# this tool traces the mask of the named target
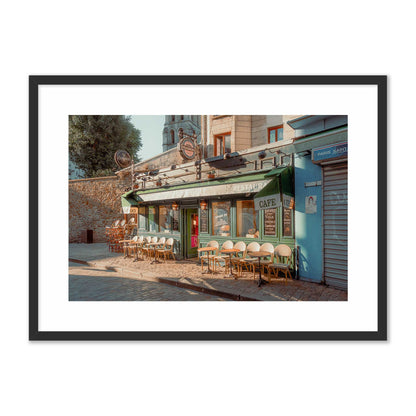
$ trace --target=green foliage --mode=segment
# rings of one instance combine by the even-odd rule
[[[69,118],[69,152],[70,158],[80,169],[84,170],[86,177],[90,177],[112,175],[118,168],[114,160],[114,154],[119,149],[126,150],[133,157],[135,162],[141,161],[137,157],[137,152],[142,148],[142,143],[140,130],[136,129],[128,116],[96,115],[87,116],[85,115],[71,115]]]

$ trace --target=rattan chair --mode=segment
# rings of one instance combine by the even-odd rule
[[[240,276],[240,262],[244,259],[246,258],[247,250],[246,251],[247,248],[246,243],[242,241],[239,241],[232,247],[240,250],[240,252],[235,254],[231,259],[231,267],[235,267],[237,271],[237,275]]]
[[[214,257],[214,256],[218,255],[219,245],[219,244],[217,241],[213,240],[209,242],[208,242],[206,246],[207,247],[215,247],[216,249],[214,254],[209,256],[209,261],[212,262]],[[199,259],[201,263],[201,267],[203,267],[203,263],[205,262],[208,263],[208,254],[204,254],[200,255]]]
[[[221,262],[224,262],[224,267],[228,268],[229,256],[229,255],[222,254],[218,254],[218,255],[213,256],[212,263],[213,261],[214,271],[216,270],[216,264],[220,265]],[[232,249],[234,245],[232,241],[230,240],[226,240],[222,245],[220,250],[218,250],[219,252],[223,249]]]
[[[164,260],[164,261],[171,256],[175,261],[175,257],[173,249],[174,249],[174,239],[172,238],[168,238],[165,243],[163,248],[160,248],[156,250],[156,254],[159,258],[163,256]]]
[[[287,284],[287,277],[288,273],[292,280],[291,268],[292,264],[292,249],[288,246],[284,244],[279,244],[274,250],[274,255],[277,260],[277,263],[272,263],[267,266],[267,270],[268,280],[270,283],[271,278],[274,277],[278,278],[279,271],[283,272],[285,277],[285,284]]]
[[[260,244],[257,242],[253,242],[249,243],[246,249],[246,257],[240,260],[239,265],[239,274],[241,277],[244,267],[247,271],[251,271],[252,267],[251,268],[252,263],[253,263],[259,260],[258,259],[250,256],[249,252],[254,251],[259,251],[260,249]]]

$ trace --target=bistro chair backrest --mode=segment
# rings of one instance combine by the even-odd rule
[[[254,251],[259,251],[260,249],[260,244],[257,242],[251,242],[247,247],[247,252],[249,255],[249,252]]]
[[[122,227],[126,224],[126,220],[124,219],[123,219],[120,224],[121,227],[122,225]]]
[[[236,255],[242,254],[243,257],[245,257],[246,251],[246,243],[242,241],[238,241],[234,246],[233,248],[241,250],[240,251],[240,253],[236,253]]]
[[[146,236],[145,238],[144,236],[144,240],[146,244],[151,242],[151,237],[150,236]]]
[[[213,240],[214,241],[211,241],[207,243],[207,247],[214,247],[219,248],[219,243],[217,241]]]
[[[133,242],[137,242],[138,240],[138,236],[134,236],[132,240]]]
[[[160,244],[165,244],[166,238],[165,237],[161,237],[158,242]]]
[[[153,243],[157,243],[158,241],[158,237],[151,237],[151,241],[149,242]]]
[[[269,254],[273,254],[274,250],[274,248],[272,244],[270,243],[265,243],[261,245],[260,250],[261,251],[265,251],[271,253]]]
[[[169,247],[173,246],[174,242],[174,239],[172,238],[168,238],[166,242],[166,246]]]
[[[290,263],[292,254],[292,249],[288,246],[284,244],[280,244],[274,249],[274,253],[277,258],[281,257],[285,257],[288,259],[288,263]]]
[[[230,240],[225,241],[222,245],[221,248],[222,249],[232,249],[234,245],[232,241]]]
[[[129,224],[134,224],[135,223],[135,219],[133,216],[131,219],[130,217]]]
[[[120,220],[116,220],[114,223],[114,227],[115,227],[119,226]]]
[[[138,243],[142,243],[144,241],[144,237],[142,236],[138,236],[138,240],[137,241]]]

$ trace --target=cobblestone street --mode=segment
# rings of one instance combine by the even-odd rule
[[[189,290],[151,281],[139,280],[121,275],[117,272],[98,267],[91,267],[69,262],[69,300],[72,301],[215,301],[228,300],[222,298]]]
[[[134,262],[132,258],[124,258],[122,254],[108,252],[106,244],[70,244],[69,258],[87,262],[89,266],[70,263],[70,300],[98,300],[104,300],[103,296],[107,296],[106,300],[223,300],[227,297],[242,300],[283,301],[348,301],[347,292],[322,285],[298,280],[288,281],[286,286],[283,279],[273,280],[268,284],[258,287],[251,273],[244,273],[242,277],[237,279],[229,278],[224,278],[224,268],[219,268],[217,273],[210,275],[202,275],[200,264],[196,261],[184,260],[174,261],[170,260],[153,265],[149,260]],[[171,285],[181,285],[177,287]],[[200,293],[206,291],[210,293]]]

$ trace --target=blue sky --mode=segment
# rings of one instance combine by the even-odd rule
[[[140,160],[145,160],[162,152],[163,148],[162,147],[163,140],[162,135],[165,117],[164,115],[148,115],[144,116],[138,115],[131,115],[131,121],[141,132],[143,146],[141,150],[138,155],[142,159]]]

